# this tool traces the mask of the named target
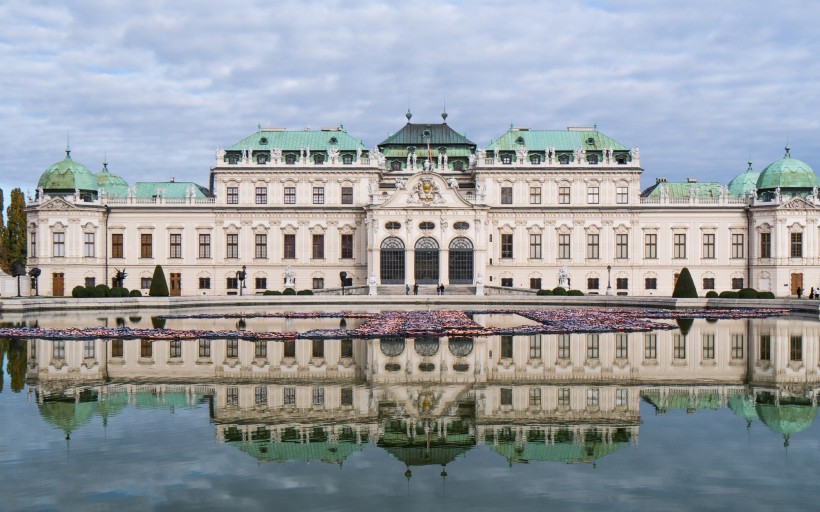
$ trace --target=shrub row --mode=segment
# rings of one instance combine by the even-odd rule
[[[140,290],[132,290],[129,292],[128,288],[117,287],[111,288],[104,284],[100,284],[93,287],[77,286],[72,289],[72,297],[77,298],[91,298],[122,297],[139,297],[143,295]]]
[[[737,291],[723,291],[719,293],[714,291],[710,291],[706,294],[706,298],[753,299],[774,299],[775,295],[769,291],[758,291],[752,288],[744,288]]]
[[[584,296],[584,293],[580,290],[569,290],[569,291],[562,287],[557,287],[551,290],[547,289],[542,289],[537,292],[537,296]]]
[[[283,291],[273,290],[265,290],[262,294],[267,296],[276,295],[313,295],[312,290],[308,289],[301,290],[297,291],[291,288],[287,288]]]

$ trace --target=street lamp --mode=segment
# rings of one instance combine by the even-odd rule
[[[37,266],[29,270],[29,275],[31,279],[31,285],[33,289],[34,287],[35,292],[35,296],[39,296],[38,281],[39,276],[41,275],[41,270]]]
[[[247,266],[243,265],[242,270],[236,272],[236,276],[238,283],[239,293],[240,297],[242,294],[242,290],[245,286],[246,274],[246,267]]]
[[[612,295],[611,280],[611,266],[609,265],[607,266],[608,276],[608,284],[606,292],[606,295]]]

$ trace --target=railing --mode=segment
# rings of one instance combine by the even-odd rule
[[[640,198],[640,205],[656,205],[660,206],[671,205],[690,205],[711,206],[734,205],[746,205],[750,204],[750,199],[745,197],[732,197],[728,196],[722,197],[673,197],[675,198],[655,196],[657,197],[644,197]]]

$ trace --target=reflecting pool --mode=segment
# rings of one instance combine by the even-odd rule
[[[790,317],[778,318],[680,321],[675,329],[646,332],[311,340],[173,339],[0,340],[3,373],[0,390],[0,487],[3,510],[349,510],[353,509],[440,510],[589,510],[814,510],[820,485],[814,475],[820,459],[820,431],[815,420],[820,389],[820,322]],[[152,313],[87,313],[73,324],[152,327]],[[279,330],[284,319],[252,318],[242,327],[252,331]],[[299,319],[298,331],[340,326],[337,319]],[[474,318],[479,324],[507,326],[516,319],[492,315]],[[210,319],[207,328],[234,330],[237,319]],[[68,319],[42,318],[39,326],[70,326]],[[198,319],[167,319],[186,329]],[[348,318],[349,329],[362,319]]]

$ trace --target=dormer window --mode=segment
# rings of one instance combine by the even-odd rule
[[[401,171],[401,162],[395,160],[391,162],[390,167],[391,171]]]
[[[627,163],[627,159],[626,155],[622,154],[620,154],[616,156],[616,161],[618,165],[626,165]]]
[[[260,142],[260,145],[267,145],[268,143],[268,139],[266,137],[262,137],[259,142]]]
[[[237,155],[233,155],[233,154],[228,156],[228,162],[230,165],[234,165],[238,164],[239,157]]]
[[[424,130],[422,134],[422,135],[424,138],[428,138],[431,137],[431,133],[430,130]]]
[[[568,165],[569,163],[569,156],[565,154],[563,154],[558,157],[559,164],[564,165]]]
[[[464,163],[461,161],[455,161],[453,164],[453,170],[457,172],[462,172],[464,169]]]
[[[296,162],[296,155],[294,154],[287,154],[285,157],[285,163],[288,165],[294,165]]]
[[[516,139],[516,143],[522,145],[525,143],[524,138],[520,136]]]
[[[511,154],[504,154],[501,156],[502,164],[508,165],[511,164],[512,160],[512,158]]]
[[[268,161],[268,155],[264,153],[256,154],[256,158],[257,164],[261,164],[259,165],[266,164]]]
[[[329,139],[329,144],[334,145],[338,143],[338,139],[334,136]]]
[[[590,145],[594,145],[595,143],[594,139],[593,137],[589,137],[588,139],[587,137],[586,143]]]
[[[344,156],[343,154],[342,160],[344,165],[351,165],[353,162],[353,156],[349,154],[345,154]]]
[[[541,156],[537,154],[535,154],[530,156],[530,160],[531,164],[535,165],[539,165],[541,162]]]
[[[324,163],[325,155],[320,153],[317,153],[313,155],[314,163],[317,165],[321,165]]]
[[[587,162],[592,165],[598,164],[598,156],[594,154],[591,154],[587,156]]]

